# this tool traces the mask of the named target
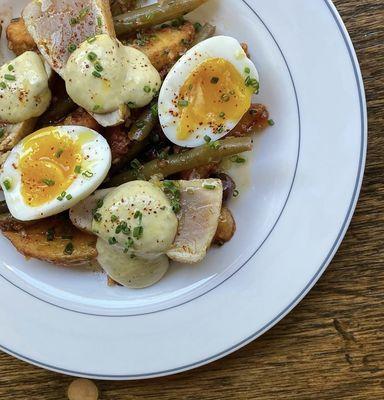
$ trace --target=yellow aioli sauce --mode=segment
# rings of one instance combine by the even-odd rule
[[[220,133],[220,128],[225,120],[239,120],[250,107],[253,92],[253,88],[246,85],[244,79],[241,75],[231,63],[221,58],[212,58],[199,65],[191,74],[180,89],[178,105],[180,121],[178,129],[178,139],[183,140],[187,139],[195,130],[202,126],[210,126],[215,132]]]

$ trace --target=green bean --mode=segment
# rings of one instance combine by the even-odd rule
[[[193,46],[211,37],[215,34],[216,28],[215,26],[209,24],[209,23],[205,23],[197,33],[195,37],[194,41],[192,45]]]
[[[6,201],[0,201],[0,214],[7,213],[9,212],[9,210],[7,206]]]
[[[118,186],[129,181],[139,178],[148,179],[157,174],[162,175],[163,178],[177,173],[202,166],[212,162],[219,162],[225,157],[252,150],[252,138],[245,137],[241,138],[229,137],[219,141],[209,143],[191,150],[176,154],[171,155],[165,160],[153,160],[139,167],[122,173],[112,178],[107,184],[109,187]]]
[[[128,136],[131,140],[139,142],[143,141],[148,137],[155,125],[158,120],[157,107],[156,109],[157,102],[153,102],[150,106],[143,111],[137,120],[132,126],[128,134]]]
[[[124,14],[114,17],[114,23],[117,36],[134,32],[140,29],[151,27],[180,17],[192,11],[207,1],[208,0],[165,0],[161,3],[157,3],[130,11]]]
[[[77,105],[73,101],[67,94],[58,97],[57,101],[52,102],[51,106],[48,109],[39,119],[38,124],[41,127],[48,126],[58,122],[59,121],[77,108]]]

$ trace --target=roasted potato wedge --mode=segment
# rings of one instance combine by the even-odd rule
[[[13,229],[17,226],[7,226],[12,230],[7,230],[3,231],[4,236],[9,239],[18,251],[27,257],[34,258],[49,262],[55,264],[69,267],[87,265],[94,261],[97,257],[96,244],[96,237],[87,233],[80,231],[73,226],[67,217],[63,218],[59,217],[52,217],[29,224],[25,224],[21,227],[17,225],[18,230]]]
[[[17,124],[0,124],[1,133],[0,140],[0,152],[4,152],[7,151],[12,150],[15,145],[26,136],[33,132],[37,121],[36,117],[28,120],[21,122]]]
[[[195,37],[195,31],[194,27],[189,21],[178,27],[167,26],[158,30],[149,31],[145,33],[139,33],[135,39],[129,41],[128,44],[130,44],[147,55],[156,69],[163,75],[168,71],[169,67],[173,65],[178,58],[188,50]]]
[[[27,51],[36,51],[37,47],[35,42],[32,37],[29,33],[27,29],[23,18],[16,18],[11,21],[6,30],[6,35],[8,42],[8,46],[11,51],[13,51],[17,56]]]
[[[70,125],[83,126],[94,130],[100,132],[101,128],[101,127],[98,123],[87,111],[80,107],[74,111],[67,116],[63,122],[64,125]]]
[[[236,223],[232,214],[230,210],[226,207],[222,207],[221,213],[220,214],[218,227],[213,240],[213,243],[220,246],[231,240],[236,230]]]

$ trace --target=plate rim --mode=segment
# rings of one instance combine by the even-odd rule
[[[356,82],[361,113],[361,145],[359,161],[359,165],[352,198],[346,216],[335,241],[321,265],[312,278],[298,295],[279,313],[274,318],[253,334],[217,354],[188,365],[162,371],[135,375],[108,375],[85,373],[70,370],[49,365],[45,363],[37,361],[13,351],[0,344],[0,349],[5,352],[21,360],[42,368],[69,375],[95,379],[112,380],[122,380],[147,379],[180,373],[208,364],[224,357],[240,349],[259,337],[275,325],[299,304],[320,278],[329,265],[342,242],[347,231],[354,213],[359,197],[364,176],[367,148],[368,127],[367,116],[367,108],[365,94],[364,84],[357,56],[352,41],[341,17],[332,1],[333,0],[322,0],[330,12],[336,24],[347,49],[353,69]],[[259,18],[268,31],[272,34],[264,22],[250,5],[247,0],[243,0],[246,6],[252,10]]]

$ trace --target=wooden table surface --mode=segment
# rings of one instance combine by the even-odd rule
[[[157,399],[175,400],[224,399],[295,399],[333,399],[384,399],[384,156],[384,0],[334,0],[348,28],[357,51],[365,81],[369,111],[369,123],[370,127],[367,168],[360,201],[349,231],[336,257],[318,284],[293,312],[260,339],[224,359],[196,370],[171,377],[146,381],[126,382],[96,382],[100,390],[102,400]],[[0,352],[0,400],[59,400],[66,399],[66,389],[72,378],[41,370]]]

